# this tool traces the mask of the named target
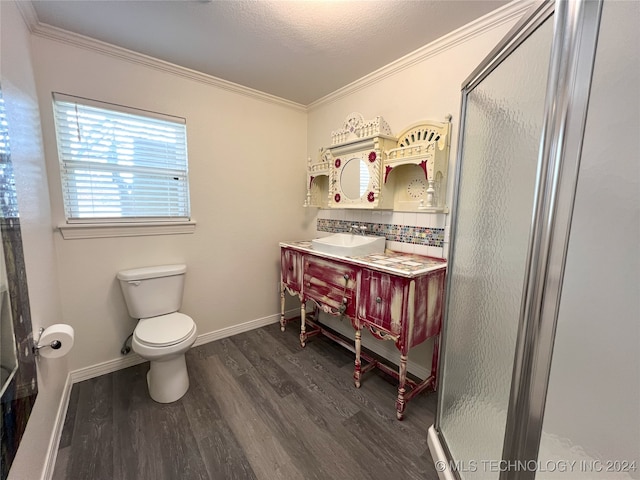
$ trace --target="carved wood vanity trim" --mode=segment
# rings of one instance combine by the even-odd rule
[[[309,337],[316,334],[323,334],[355,352],[354,369],[354,384],[359,388],[363,373],[377,367],[398,379],[398,393],[396,401],[397,418],[402,419],[407,401],[427,388],[436,388],[438,344],[443,312],[446,263],[443,259],[411,255],[388,251],[383,254],[360,257],[340,257],[314,251],[308,242],[281,243],[281,330],[285,329],[285,291],[301,300],[300,319],[300,343],[303,348]],[[376,339],[393,341],[400,354],[400,363],[398,373],[361,351],[361,331],[366,327]],[[406,368],[410,349],[433,337],[434,341],[431,375],[420,383],[407,378]],[[318,311],[349,319],[355,331],[353,344],[346,342],[322,326],[318,321]],[[305,307],[309,300],[315,305],[314,314],[309,318]],[[362,366],[361,359],[366,360],[366,366]],[[313,329],[307,333],[307,324]]]

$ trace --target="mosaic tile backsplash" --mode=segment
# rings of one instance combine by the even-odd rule
[[[444,241],[444,228],[434,228],[402,225],[388,224],[328,219],[317,219],[317,230],[320,231],[334,233],[342,233],[349,232],[352,224],[365,225],[367,234],[383,236],[389,241],[394,241],[398,242],[437,247],[443,247]]]

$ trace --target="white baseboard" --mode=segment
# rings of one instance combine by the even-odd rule
[[[107,361],[94,365],[75,370],[70,373],[72,383],[76,383],[136,365],[147,361],[132,351],[129,355]],[[194,343],[194,347],[200,345],[248,331],[280,321],[280,314],[276,314],[264,317],[199,335]],[[298,312],[298,309],[286,311],[286,315],[290,315]]]
[[[194,346],[200,345],[242,333],[274,323],[279,322],[280,318],[280,313],[260,318],[243,323],[200,335],[197,338]],[[285,312],[285,316],[289,316],[294,313],[298,313],[300,309],[296,309]]]
[[[456,480],[456,479],[450,468],[448,459],[445,453],[437,432],[433,425],[428,428],[427,443],[438,474],[439,480]]]
[[[53,476],[58,453],[58,449],[68,408],[72,386],[71,374],[68,374],[64,384],[60,401],[56,414],[54,425],[45,459],[42,477],[43,480],[50,480]]]
[[[86,380],[110,373],[142,363],[146,361],[132,351],[129,355],[107,361],[94,365],[75,370],[69,373],[73,384]]]

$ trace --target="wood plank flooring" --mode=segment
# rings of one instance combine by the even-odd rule
[[[393,379],[377,371],[367,373],[359,390],[352,385],[353,354],[323,337],[312,337],[303,350],[299,345],[295,323],[283,334],[275,324],[191,349],[186,355],[191,387],[182,399],[171,404],[158,404],[149,398],[146,383],[147,363],[73,385],[53,479],[58,480],[121,480],[262,479],[266,480],[333,479],[387,480],[397,478],[436,480],[437,475],[426,444],[427,429],[434,421],[436,393],[422,394],[408,403],[404,422],[395,419],[396,384]]]

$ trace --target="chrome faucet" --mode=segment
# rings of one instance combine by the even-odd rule
[[[366,235],[367,227],[363,225],[352,224],[350,228],[350,232],[356,234]]]

